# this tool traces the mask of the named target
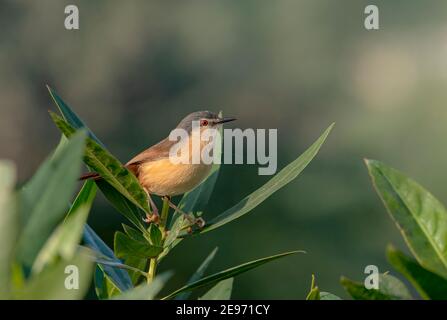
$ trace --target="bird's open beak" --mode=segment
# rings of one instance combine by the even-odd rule
[[[221,124],[229,122],[236,120],[236,118],[224,117],[226,118],[222,118],[215,121],[216,124]]]

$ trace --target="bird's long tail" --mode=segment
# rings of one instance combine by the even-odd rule
[[[86,173],[82,175],[79,179],[81,181],[90,179],[97,180],[101,179],[101,177],[98,173],[94,172],[88,172],[90,173]]]

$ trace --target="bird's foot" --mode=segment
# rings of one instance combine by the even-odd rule
[[[146,192],[148,199],[148,205],[152,210],[152,215],[151,215],[148,213],[146,213],[146,217],[142,219],[146,223],[153,223],[158,224],[160,217],[158,209],[154,201],[153,201],[149,192],[145,187],[144,190]]]
[[[206,224],[204,219],[200,217],[199,217],[195,219],[195,224],[199,227],[197,228],[202,229],[205,225]]]
[[[182,230],[185,229],[189,232],[187,233],[192,233],[192,227],[196,225],[200,229],[204,228],[205,222],[202,217],[197,217],[197,218],[192,214],[194,213],[187,213],[182,210],[171,202],[171,198],[169,196],[165,196],[162,198],[167,200],[170,207],[181,214],[188,220],[189,224],[182,228]]]
[[[190,235],[193,231],[193,226],[197,226],[199,228],[197,229],[202,229],[205,225],[205,221],[203,218],[199,217],[195,218],[193,214],[184,214],[185,218],[188,220],[189,224],[188,224],[182,228],[182,230],[186,230]]]

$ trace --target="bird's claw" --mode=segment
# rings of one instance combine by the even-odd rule
[[[200,217],[195,219],[195,224],[199,227],[197,228],[202,229],[205,225],[205,220],[202,218]]]
[[[192,217],[194,218],[188,217],[187,216],[187,220],[191,223],[180,229],[185,230],[186,230],[188,234],[192,234],[193,232],[193,226],[197,226],[200,230],[201,229],[205,226],[205,222],[203,218],[199,217],[198,218]]]

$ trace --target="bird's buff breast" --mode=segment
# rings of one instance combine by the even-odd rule
[[[174,164],[168,158],[142,164],[140,168],[138,177],[141,185],[147,189],[150,193],[162,196],[173,196],[182,194],[191,190],[199,184],[206,178],[210,171],[212,165],[202,164]]]

